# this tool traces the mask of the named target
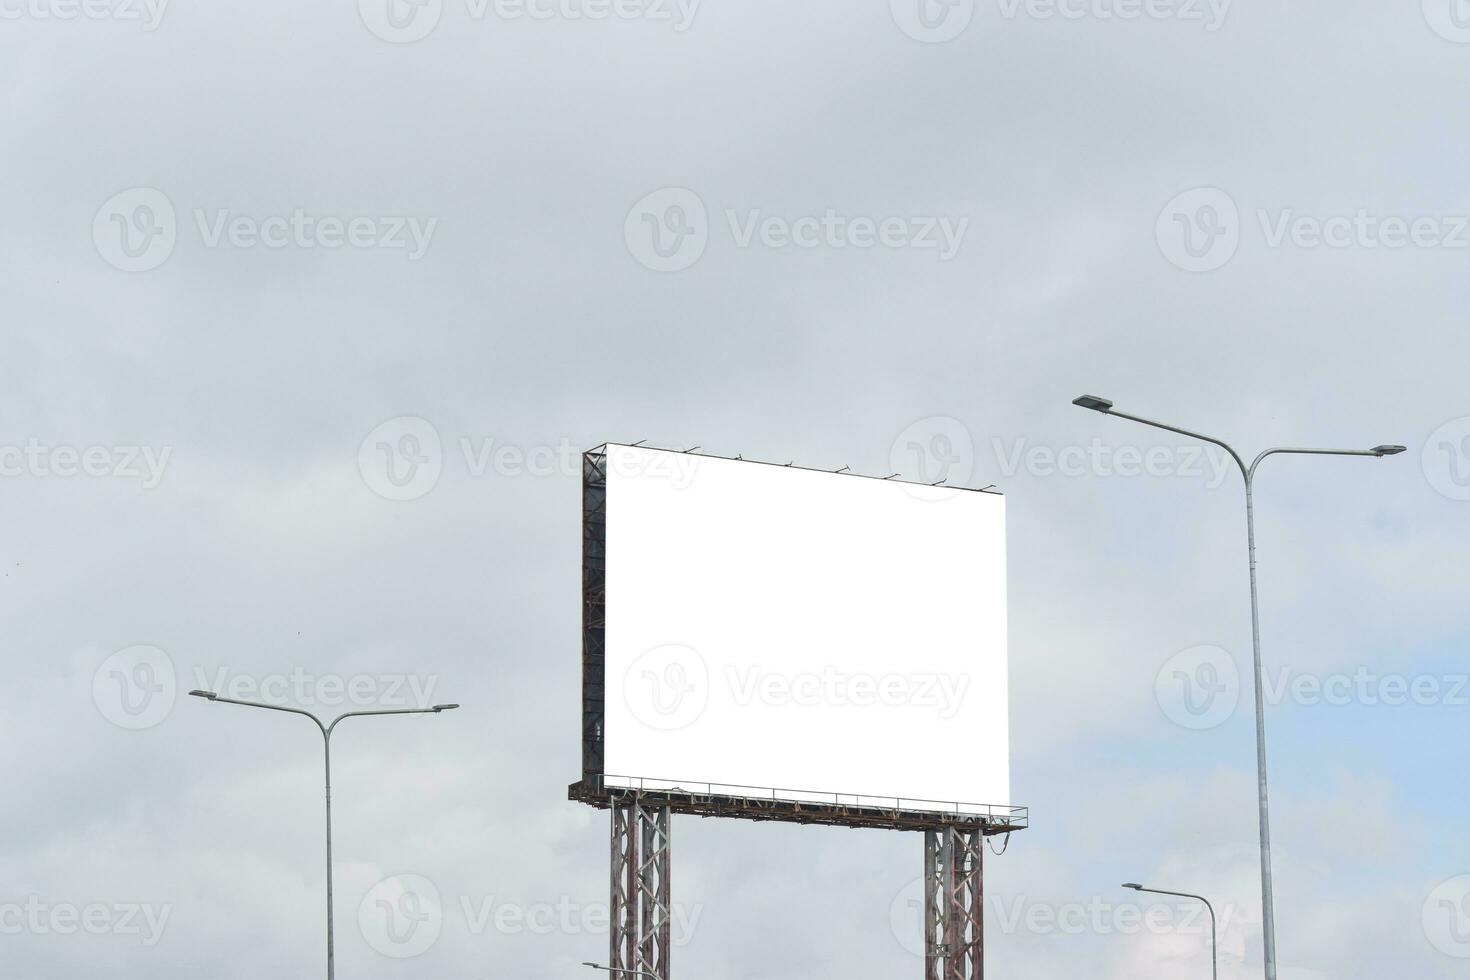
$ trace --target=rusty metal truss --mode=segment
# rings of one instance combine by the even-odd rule
[[[728,794],[687,787],[663,790],[609,786],[601,777],[591,776],[568,787],[568,799],[605,809],[631,797],[669,808],[673,812],[702,816],[859,828],[925,831],[949,827],[966,828],[990,837],[1026,829],[1029,823],[1028,807],[992,807],[978,814],[932,811],[895,806],[865,805]]]
[[[611,809],[610,971],[613,978],[644,976],[668,980],[672,934],[670,875],[671,861],[670,836],[671,810],[633,797],[616,801]]]
[[[983,916],[983,874],[984,834],[970,828],[951,826],[925,832],[924,919],[925,941],[925,980],[983,980],[984,971]]]

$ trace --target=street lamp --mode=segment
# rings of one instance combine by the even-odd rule
[[[323,734],[324,740],[326,817],[326,891],[327,913],[327,979],[334,980],[335,974],[333,919],[333,883],[330,754],[330,738],[335,727],[344,719],[359,716],[438,713],[458,708],[459,704],[441,704],[421,709],[389,709],[346,712],[325,725],[315,714],[305,710],[264,703],[233,699],[221,696],[215,692],[195,689],[188,692],[192,696],[203,698],[213,702],[234,704],[302,715],[312,720]]]
[[[1218,979],[1217,952],[1217,929],[1214,909],[1210,902],[1202,896],[1190,894],[1147,888],[1137,883],[1124,883],[1122,887],[1136,891],[1198,900],[1204,903],[1210,914],[1211,926],[1211,941],[1212,977]]]
[[[1385,457],[1398,455],[1406,451],[1406,447],[1398,445],[1380,445],[1367,450],[1291,448],[1273,448],[1262,451],[1248,467],[1236,450],[1222,440],[1159,422],[1117,411],[1112,400],[1085,394],[1072,402],[1077,406],[1203,441],[1220,447],[1227,452],[1238,466],[1244,479],[1247,526],[1254,671],[1261,869],[1262,879],[1264,964],[1266,980],[1276,980],[1274,913],[1271,865],[1264,708],[1264,686],[1260,638],[1253,494],[1254,476],[1262,461],[1275,454]]]
[[[658,976],[649,972],[638,970],[633,970],[603,966],[591,961],[583,961],[582,965],[598,970],[614,974],[634,975],[654,978],[654,980],[659,980]]]

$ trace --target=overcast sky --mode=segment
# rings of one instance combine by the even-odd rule
[[[352,720],[334,736],[338,970],[344,978],[576,978],[606,955],[608,817],[565,798],[579,771],[579,450],[617,440],[1005,490],[1009,515],[1012,783],[1033,824],[987,865],[987,947],[994,976],[1088,980],[1203,977],[1208,936],[1186,903],[1149,913],[1119,881],[1210,894],[1221,911],[1221,977],[1260,976],[1260,920],[1243,499],[1239,477],[1186,440],[1071,407],[1081,392],[1235,442],[1248,457],[1270,445],[1409,447],[1393,460],[1279,457],[1264,464],[1257,488],[1276,858],[1278,940],[1282,978],[1463,977],[1470,954],[1465,571],[1470,545],[1470,417],[1464,95],[1470,76],[1470,11],[1463,2],[1124,0],[741,0],[450,0],[219,4],[154,0],[0,0],[0,284],[0,577],[5,683],[0,686],[0,974],[7,978],[285,978],[321,976],[324,925],[320,738],[306,720],[187,698],[199,686],[320,710],[462,702],[453,714]],[[918,977],[916,835],[675,819],[676,975],[701,980]],[[956,745],[912,765],[966,766]]]

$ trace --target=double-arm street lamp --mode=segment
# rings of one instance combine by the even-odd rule
[[[326,820],[326,898],[327,920],[327,979],[335,980],[333,913],[333,886],[330,739],[336,726],[346,718],[377,715],[434,714],[458,708],[459,704],[442,704],[420,709],[386,709],[347,712],[325,724],[313,713],[302,709],[224,697],[214,692],[201,690],[192,690],[188,694],[215,702],[233,704],[301,715],[311,719],[322,733],[324,740]]]
[[[1261,877],[1262,881],[1264,960],[1266,980],[1276,980],[1275,930],[1271,864],[1265,732],[1263,671],[1260,638],[1253,490],[1256,471],[1264,460],[1275,455],[1308,455],[1382,457],[1395,456],[1406,451],[1402,445],[1380,445],[1370,449],[1273,448],[1262,451],[1248,466],[1236,450],[1220,439],[1118,411],[1111,400],[1085,394],[1072,402],[1077,406],[1206,442],[1224,449],[1236,463],[1244,479],[1248,548],[1255,692]]]
[[[1211,924],[1211,947],[1212,977],[1218,979],[1217,950],[1217,925],[1214,909],[1210,902],[1202,896],[1184,893],[1148,888],[1136,883],[1124,883],[1122,887],[1139,892],[1193,899],[1203,902],[1209,912]]]

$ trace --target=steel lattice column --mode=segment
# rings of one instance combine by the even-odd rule
[[[925,832],[924,917],[925,945],[925,980],[983,980],[983,863],[984,839],[982,830],[950,826]]]
[[[668,980],[671,942],[670,838],[671,812],[667,806],[648,806],[635,797],[614,800],[611,809],[612,834],[611,841],[610,962],[614,978],[642,974]]]

